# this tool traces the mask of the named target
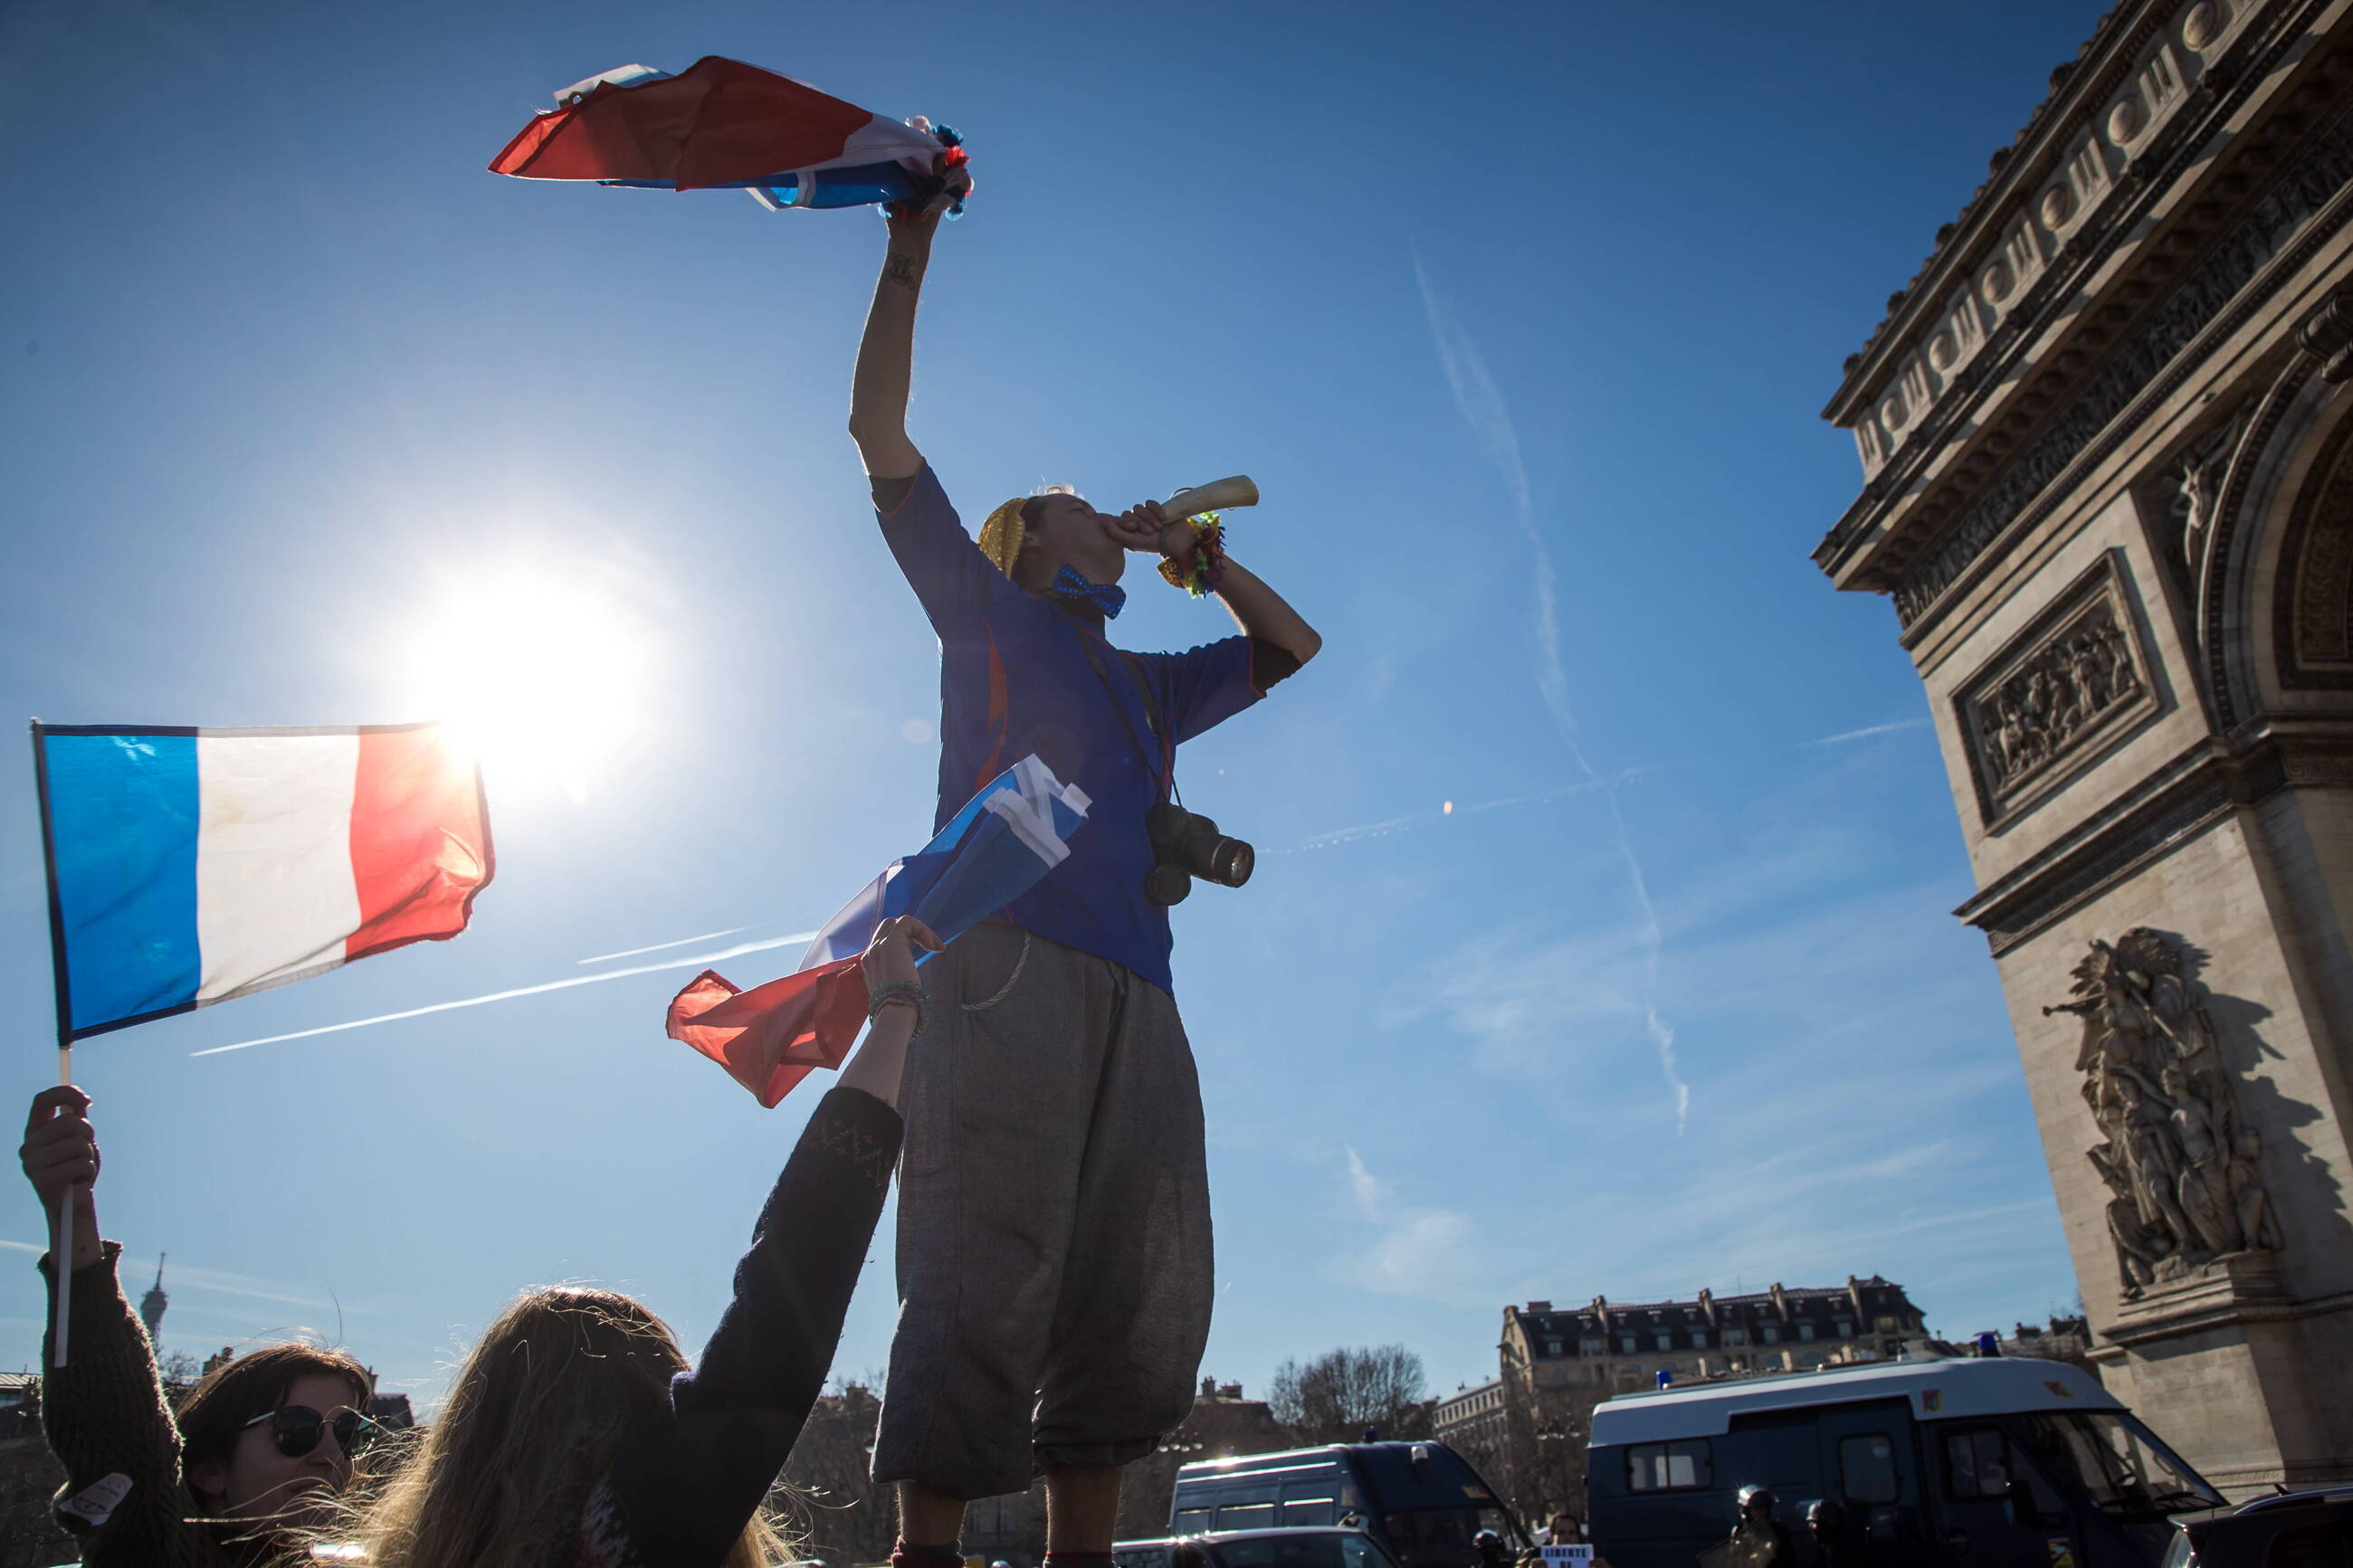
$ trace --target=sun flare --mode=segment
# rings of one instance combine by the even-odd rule
[[[638,724],[649,640],[639,614],[608,573],[518,566],[452,584],[431,617],[412,635],[406,658],[412,699],[419,710],[453,724],[491,770],[505,779],[553,782],[576,799],[583,796],[595,768],[628,740]]]

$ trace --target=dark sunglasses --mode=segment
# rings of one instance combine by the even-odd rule
[[[256,1416],[245,1424],[246,1428],[269,1423],[273,1440],[280,1453],[289,1458],[302,1458],[315,1451],[324,1432],[332,1428],[339,1451],[349,1457],[364,1435],[373,1431],[375,1424],[363,1415],[347,1407],[338,1411],[331,1419],[307,1405],[288,1405]]]

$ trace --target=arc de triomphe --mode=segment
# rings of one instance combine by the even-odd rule
[[[2003,984],[2105,1379],[2209,1477],[2232,1494],[2353,1478],[2353,0],[2125,0],[2113,8],[1953,223],[1847,373],[1825,416],[1855,435],[1866,483],[1814,556],[1839,588],[1887,594],[1929,699],[1979,890],[1957,913],[1985,932]]]

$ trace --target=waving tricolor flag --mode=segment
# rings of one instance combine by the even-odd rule
[[[962,162],[954,132],[922,121],[901,122],[862,109],[794,79],[723,57],[706,57],[676,76],[638,64],[618,68],[573,84],[555,93],[556,109],[539,112],[489,164],[491,172],[520,178],[669,189],[744,188],[771,209],[840,207],[904,200],[926,186],[937,161]]]
[[[1076,785],[1063,784],[1033,754],[1000,774],[963,807],[922,851],[893,862],[826,925],[804,954],[797,973],[746,992],[706,970],[679,994],[669,1010],[668,1033],[723,1066],[768,1109],[772,1108],[812,1068],[838,1067],[855,1040],[870,1002],[860,959],[882,920],[912,913],[947,943],[1012,901],[1069,857],[1068,837],[1084,820],[1091,801]]]
[[[492,843],[476,763],[439,724],[287,729],[34,725],[34,740],[47,858],[61,1044],[305,978],[416,941],[446,939],[465,929],[473,897],[492,878]]]

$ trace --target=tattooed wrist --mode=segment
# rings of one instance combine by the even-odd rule
[[[888,254],[883,269],[883,279],[912,290],[919,286],[923,268],[922,260],[913,253],[894,249]]]

